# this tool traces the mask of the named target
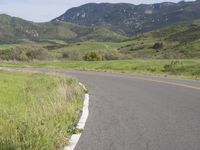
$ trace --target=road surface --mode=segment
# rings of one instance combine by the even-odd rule
[[[151,77],[139,75],[131,75],[107,73],[88,72],[52,70],[67,75],[71,75],[77,78],[89,88],[90,94],[90,104],[89,108],[90,114],[86,124],[86,127],[77,145],[75,150],[200,150],[200,81],[194,81],[162,78],[160,77]],[[30,69],[33,70],[38,70],[44,72],[52,72],[51,70],[45,69]]]

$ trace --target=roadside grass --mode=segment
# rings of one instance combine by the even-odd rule
[[[38,74],[31,74],[8,72],[4,71],[0,71],[0,142],[0,149],[4,150],[21,149],[44,150],[48,150],[61,149],[68,144],[68,140],[71,135],[76,132],[75,127],[79,117],[83,103],[84,92],[75,79],[62,77]]]
[[[163,59],[159,60],[153,59],[154,60],[148,59],[137,59],[133,60],[126,60],[104,61],[63,61],[45,62],[23,63],[8,63],[0,64],[0,66],[4,66],[23,67],[32,67],[53,68],[70,69],[79,70],[83,70],[104,71],[115,72],[128,73],[142,74],[149,75],[158,75],[167,77],[168,76],[176,77],[181,78],[185,78],[199,80],[200,78],[200,60],[198,59],[183,59],[169,60]]]

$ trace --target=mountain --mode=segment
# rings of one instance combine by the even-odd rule
[[[64,14],[59,17],[51,21],[56,22],[65,21],[69,22],[87,26],[101,26],[110,29],[119,33],[125,34],[130,36],[160,28],[179,23],[188,22],[192,22],[193,20],[200,19],[200,0],[196,0],[198,1],[186,2],[182,1],[178,3],[167,2],[154,4],[144,4],[136,5],[124,3],[119,3],[115,4],[109,3],[90,3],[74,8],[67,10]]]
[[[87,40],[102,41],[119,41],[127,39],[126,37],[121,35],[102,27],[89,27],[77,25],[72,23],[64,22],[54,22],[40,23],[36,23],[24,20],[19,18],[13,17],[4,14],[0,14],[0,43],[14,43],[20,40],[26,39],[34,41],[38,41],[46,39],[50,40],[60,40],[72,42]]]

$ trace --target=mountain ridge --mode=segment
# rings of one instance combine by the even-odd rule
[[[58,21],[65,21],[70,22],[81,25],[90,26],[102,26],[109,29],[119,33],[124,34],[131,36],[156,29],[179,23],[190,22],[197,19],[200,19],[200,1],[198,0],[197,1],[183,2],[185,1],[178,2],[180,3],[167,2],[152,4],[143,4],[137,5],[126,3],[89,3],[76,7],[69,9],[62,15],[52,20],[53,22]]]

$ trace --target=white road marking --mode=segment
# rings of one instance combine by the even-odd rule
[[[84,101],[82,114],[80,119],[78,123],[76,128],[80,130],[83,130],[85,126],[87,119],[89,115],[89,94],[85,94],[85,96]],[[64,148],[64,150],[74,150],[81,136],[81,133],[77,134],[72,135],[69,141],[69,145]],[[86,90],[85,86],[81,83],[79,83],[82,87]]]

